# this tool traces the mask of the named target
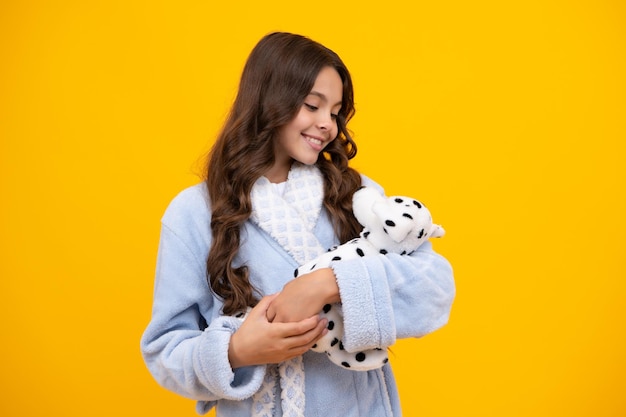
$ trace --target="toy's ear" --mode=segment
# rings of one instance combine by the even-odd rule
[[[411,231],[413,226],[411,221],[401,221],[406,219],[393,219],[389,212],[389,207],[386,201],[384,202],[378,202],[372,206],[372,210],[378,219],[379,222],[385,232],[394,242],[399,243],[406,239]]]
[[[385,197],[380,194],[377,190],[371,187],[361,186],[353,195],[353,204],[357,205],[363,202],[367,202],[372,203],[376,201],[382,201]]]
[[[375,221],[372,209],[373,204],[378,201],[384,201],[384,197],[372,187],[362,187],[353,194],[353,213],[361,225],[365,227]]]

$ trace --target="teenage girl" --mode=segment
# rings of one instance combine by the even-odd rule
[[[363,185],[383,189],[347,164],[356,155],[356,146],[346,126],[354,113],[353,85],[348,70],[337,54],[309,38],[289,33],[272,33],[262,38],[249,55],[241,77],[238,93],[224,126],[209,156],[206,180],[181,192],[170,204],[163,217],[157,263],[152,318],[141,339],[142,354],[154,378],[165,388],[197,401],[197,412],[202,414],[215,407],[217,416],[298,415],[310,417],[401,416],[401,407],[390,363],[377,370],[361,372],[340,368],[322,354],[308,350],[326,331],[327,322],[317,315],[325,304],[341,302],[344,314],[345,348],[349,351],[389,347],[399,338],[420,337],[446,324],[455,292],[452,270],[448,261],[434,251],[428,241],[410,256],[381,255],[340,262],[293,280],[293,269],[331,247],[357,237],[361,228],[351,212],[352,194]],[[286,379],[304,380],[302,393],[292,389]],[[243,323],[234,316],[245,312],[252,307]]]

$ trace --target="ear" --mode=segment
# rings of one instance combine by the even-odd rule
[[[406,239],[412,229],[413,224],[411,222],[405,221],[407,219],[398,219],[394,218],[393,213],[389,208],[387,200],[377,203],[372,206],[372,210],[376,216],[379,224],[381,225],[385,232],[394,242],[399,243]]]
[[[376,221],[372,208],[375,203],[380,201],[384,201],[384,198],[378,191],[371,187],[362,187],[353,194],[353,212],[357,220],[362,226],[367,227]]]

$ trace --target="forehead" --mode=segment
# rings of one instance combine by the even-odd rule
[[[321,70],[316,79],[310,94],[311,95],[317,96],[334,106],[337,105],[341,105],[343,92],[343,84],[341,78],[336,70],[331,67],[326,67]]]

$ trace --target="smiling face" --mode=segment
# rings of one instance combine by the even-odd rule
[[[265,176],[272,182],[278,182],[285,181],[291,165],[294,160],[307,165],[313,165],[317,160],[320,152],[338,136],[337,115],[342,105],[342,98],[343,86],[341,78],[336,70],[331,67],[324,67],[317,76],[313,87],[295,117],[287,124],[281,127],[275,140],[275,164]]]

